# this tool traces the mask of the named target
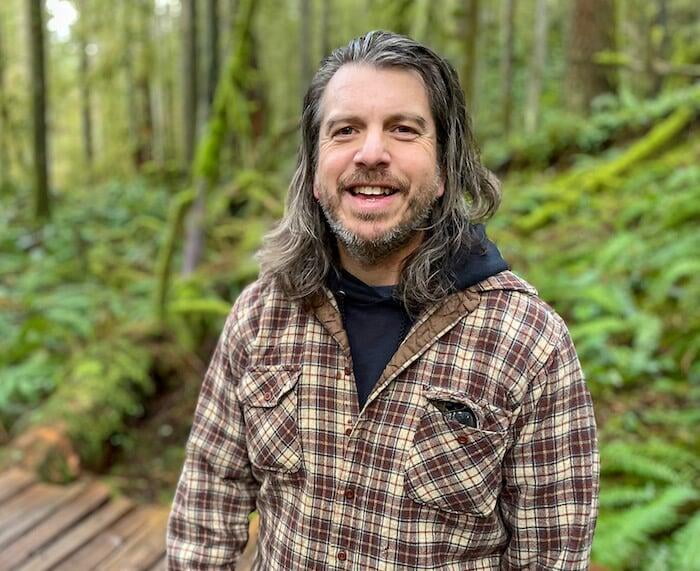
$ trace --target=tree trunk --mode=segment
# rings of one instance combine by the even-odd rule
[[[136,90],[133,58],[134,60],[132,21],[132,11],[133,7],[130,0],[124,0],[122,3],[122,33],[124,49],[123,58],[123,62],[125,89],[125,101],[128,130],[129,150],[129,157],[133,165],[138,168],[139,164],[138,155],[138,142],[139,138],[137,117],[138,113],[135,94]]]
[[[299,53],[300,61],[300,99],[303,99],[311,79],[313,73],[311,61],[311,0],[300,0],[300,26],[299,33],[300,49]]]
[[[5,100],[6,96],[5,77],[5,72],[6,64],[4,46],[3,23],[0,19],[0,191],[4,188],[9,180],[9,170],[10,168],[9,155],[7,144],[7,133],[9,129],[9,119]]]
[[[503,41],[501,55],[501,92],[502,126],[503,132],[507,135],[511,132],[513,97],[513,70],[514,48],[515,4],[515,0],[505,0],[504,6],[502,27],[503,31]]]
[[[595,61],[596,54],[602,51],[614,49],[615,33],[615,17],[614,0],[574,0],[570,15],[567,73],[566,82],[568,107],[573,111],[586,114],[590,111],[590,105],[595,96],[615,90],[606,69]]]
[[[182,0],[182,12],[183,82],[183,102],[184,150],[186,163],[191,164],[194,154],[197,132],[197,84],[198,69],[197,52],[197,23],[196,0]]]
[[[205,236],[205,217],[207,185],[205,179],[198,179],[195,183],[195,190],[196,196],[186,220],[186,230],[182,271],[183,275],[191,274],[199,263],[204,250]],[[218,47],[218,0],[207,0],[207,12],[206,16],[207,32],[207,88],[206,97],[200,106],[202,124],[206,124],[209,118],[218,80],[219,70]]]
[[[29,75],[32,88],[33,161],[35,215],[37,219],[49,219],[51,211],[51,203],[49,189],[47,140],[47,100],[45,58],[43,4],[41,0],[25,0],[29,30],[28,38],[29,68]]]
[[[532,54],[528,79],[526,108],[525,109],[525,132],[530,133],[535,131],[539,125],[540,115],[540,101],[542,89],[542,84],[546,58],[547,38],[547,0],[536,0],[535,25]]]
[[[173,40],[179,43],[179,36],[174,37],[170,32],[170,24],[173,20],[171,3],[159,4],[159,0],[154,0],[154,7],[159,7],[159,13],[152,19],[154,43],[157,48],[154,52],[153,57],[155,69],[160,71],[154,75],[153,83],[154,135],[154,159],[162,166],[177,157],[178,140],[176,134],[179,114],[175,106],[174,93],[176,89],[175,78],[180,78],[178,73],[173,74],[173,69],[180,69],[171,64],[178,61],[179,50],[174,48]]]
[[[90,83],[90,63],[88,49],[88,39],[89,28],[87,22],[87,15],[89,11],[85,0],[81,0],[79,4],[79,27],[78,36],[79,58],[79,79],[81,102],[82,136],[83,142],[84,158],[88,174],[92,169],[94,154],[93,129]]]
[[[195,200],[187,222],[187,231],[183,261],[183,274],[188,274],[194,271],[202,257],[204,249],[204,229],[207,193],[219,178],[219,163],[221,151],[228,129],[232,129],[235,133],[239,148],[250,139],[254,131],[254,114],[246,103],[249,98],[250,74],[254,51],[253,33],[252,25],[257,4],[256,0],[241,0],[240,12],[234,26],[233,41],[231,52],[228,56],[224,74],[219,80],[210,114],[201,139],[198,143],[196,157],[193,166],[193,185],[195,189]]]
[[[139,66],[136,81],[136,89],[138,100],[138,138],[137,157],[139,167],[153,160],[154,118],[151,78],[153,74],[153,49],[151,43],[151,28],[150,24],[153,17],[153,3],[149,0],[140,0],[138,19],[139,24],[138,43],[140,47],[138,62]]]
[[[333,10],[333,0],[322,0],[321,3],[321,49],[322,57],[329,55],[334,47],[334,45],[331,38],[332,34],[331,30],[332,26]]]
[[[207,0],[207,12],[206,16],[207,34],[206,41],[207,39],[207,95],[206,100],[208,107],[213,101],[218,80],[220,64],[219,27],[219,5],[218,0]]]
[[[477,68],[477,60],[476,56],[479,27],[479,0],[466,0],[464,7],[463,16],[461,20],[461,30],[464,41],[464,57],[461,72],[461,79],[466,101],[467,107],[473,117],[475,106],[475,87]]]
[[[655,28],[659,33],[659,38],[652,39],[653,47],[650,59],[650,69],[652,76],[652,95],[657,95],[661,90],[663,83],[664,75],[657,72],[653,62],[659,60],[664,61],[668,57],[670,50],[670,37],[668,25],[668,5],[667,0],[657,0],[658,4],[654,24],[648,33],[652,36],[652,32]]]

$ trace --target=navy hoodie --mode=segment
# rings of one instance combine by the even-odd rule
[[[385,367],[408,332],[413,322],[403,304],[394,297],[394,286],[370,286],[344,270],[338,274],[332,273],[329,279],[329,285],[338,302],[349,341],[360,408],[362,408]],[[460,291],[485,279],[509,268],[495,245],[486,236],[483,225],[473,225],[474,245],[459,256],[454,269],[455,291]]]

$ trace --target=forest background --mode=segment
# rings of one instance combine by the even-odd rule
[[[199,385],[224,318],[237,295],[256,275],[255,251],[265,231],[282,215],[284,195],[294,167],[302,93],[322,56],[354,36],[378,27],[408,34],[443,53],[459,71],[485,163],[503,182],[504,203],[487,228],[516,272],[532,282],[569,324],[596,404],[602,459],[601,511],[592,553],[596,569],[700,569],[700,361],[700,16],[694,0],[393,0],[2,0],[0,12],[0,464],[25,464],[52,481],[69,481],[84,471],[94,471],[118,491],[143,500],[170,503]]]

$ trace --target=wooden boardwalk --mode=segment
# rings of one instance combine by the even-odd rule
[[[41,571],[45,570],[84,571],[95,569],[102,571],[165,570],[165,534],[168,508],[150,506],[138,506],[125,498],[112,498],[106,485],[90,479],[83,479],[68,486],[49,485],[39,482],[32,475],[17,469],[11,469],[0,473],[0,571]]]

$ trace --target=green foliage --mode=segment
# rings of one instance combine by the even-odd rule
[[[670,559],[671,563],[670,568],[676,571],[698,571],[700,568],[700,541],[697,540],[700,538],[700,512],[697,512],[687,523],[687,524],[674,534],[671,539],[671,544]]]
[[[699,519],[697,514],[688,519],[686,514],[696,512],[700,506],[700,492],[698,485],[700,459],[697,453],[677,444],[656,438],[645,441],[613,441],[603,446],[601,452],[603,483],[600,498],[600,515],[593,548],[593,561],[610,569],[664,569],[671,571],[690,569],[699,562],[696,556],[697,549],[691,542],[697,542]]]
[[[67,425],[87,462],[98,463],[110,434],[121,429],[128,418],[143,412],[143,396],[153,393],[154,385],[149,373],[153,358],[143,345],[153,320],[151,310],[152,266],[168,197],[165,189],[149,188],[137,181],[128,185],[110,184],[93,195],[93,190],[75,190],[61,202],[54,221],[41,232],[29,232],[23,229],[23,208],[19,201],[0,214],[0,298],[3,308],[0,320],[0,422],[1,432],[14,433],[29,425],[43,422]]]
[[[634,568],[634,561],[644,545],[653,535],[671,529],[681,520],[680,509],[698,498],[698,492],[691,487],[678,485],[667,488],[656,498],[645,504],[612,515],[600,514],[593,552],[593,560],[614,569]]]
[[[501,140],[494,140],[484,147],[484,159],[491,168],[499,170],[507,164],[508,168],[545,167],[557,161],[568,159],[574,154],[590,154],[603,151],[615,138],[629,137],[631,133],[638,134],[679,108],[686,107],[697,111],[700,107],[700,87],[696,85],[687,88],[670,91],[658,98],[641,101],[609,98],[609,107],[587,119],[556,110],[546,115],[544,124],[538,132],[530,135],[518,133],[505,146]]]
[[[576,126],[566,138],[580,150],[599,150],[618,136],[648,130],[646,135],[593,156],[579,155],[573,168],[560,172],[516,172],[506,182],[504,207],[489,228],[515,269],[537,285],[540,293],[567,320],[596,403],[600,432],[602,473],[599,522],[594,542],[593,561],[611,571],[692,569],[696,564],[691,537],[698,537],[696,513],[700,507],[700,444],[697,437],[700,403],[700,271],[697,260],[700,247],[700,142],[693,134],[697,126],[698,86],[636,106],[640,114],[614,119],[620,110],[594,114],[588,127]],[[543,157],[565,158],[555,145],[543,149]]]
[[[693,357],[700,347],[700,316],[696,309],[700,301],[700,282],[696,260],[700,245],[697,217],[689,215],[700,201],[700,169],[697,165],[700,145],[693,139],[672,147],[664,154],[648,158],[607,191],[590,194],[582,183],[589,171],[594,175],[600,168],[600,160],[581,168],[576,179],[566,175],[517,189],[517,193],[505,206],[506,213],[494,225],[507,253],[509,244],[528,243],[527,257],[512,247],[511,262],[539,286],[541,294],[567,319],[593,390],[598,394],[619,386],[661,382],[666,378],[700,380],[700,370]],[[543,221],[533,226],[519,222],[535,214]]]
[[[144,413],[143,402],[145,397],[153,393],[155,387],[150,376],[151,358],[147,349],[119,335],[100,342],[93,342],[84,349],[74,353],[62,372],[64,377],[59,379],[58,386],[41,408],[29,416],[24,422],[28,424],[65,426],[83,461],[88,466],[99,467],[103,462],[107,444],[112,435],[124,430],[128,419],[138,417]]]

